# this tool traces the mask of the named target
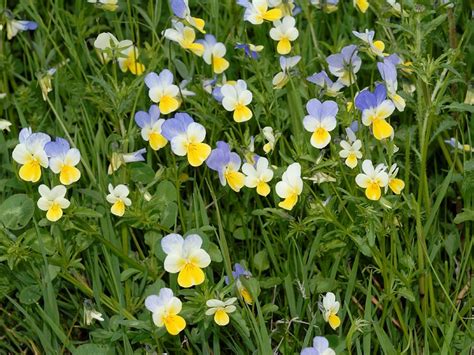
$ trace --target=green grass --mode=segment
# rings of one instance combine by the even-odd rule
[[[402,1],[409,17],[387,17],[385,1],[376,1],[365,15],[355,11],[351,1],[342,1],[337,11],[329,15],[300,0],[302,11],[296,18],[300,34],[291,55],[302,55],[297,74],[282,90],[272,90],[271,78],[280,70],[274,42],[267,35],[272,24],[253,26],[243,21],[243,10],[232,0],[189,1],[193,15],[206,19],[206,30],[226,45],[230,67],[225,76],[229,79],[245,79],[254,96],[251,106],[255,118],[239,125],[201,86],[202,79],[213,77],[208,64],[163,38],[161,32],[171,25],[168,1],[121,1],[118,12],[106,12],[85,1],[1,1],[0,8],[10,7],[18,18],[38,21],[37,31],[20,33],[9,42],[4,31],[0,32],[0,91],[8,95],[0,101],[0,117],[12,121],[11,132],[0,133],[0,353],[93,354],[135,353],[244,354],[299,353],[317,335],[326,336],[338,354],[469,354],[473,339],[472,311],[474,304],[472,281],[474,159],[471,152],[455,150],[443,141],[454,137],[466,144],[473,144],[472,105],[464,103],[467,91],[472,89],[473,54],[471,9],[468,1],[456,1],[453,9],[434,7],[431,1]],[[399,89],[407,100],[407,109],[391,116],[398,153],[388,144],[378,143],[366,129],[362,134],[364,158],[398,164],[406,186],[400,196],[387,194],[380,202],[369,202],[354,180],[360,168],[349,170],[338,156],[339,145],[333,142],[323,153],[309,145],[309,134],[302,127],[306,101],[320,94],[305,78],[325,68],[325,57],[356,41],[351,30],[374,29],[389,53],[396,53],[413,62],[412,75],[399,74]],[[148,109],[150,102],[142,76],[121,73],[116,64],[101,65],[92,43],[100,32],[111,32],[119,39],[131,39],[140,49],[140,57],[148,72],[169,68],[179,80],[190,79],[189,88],[198,95],[186,98],[181,108],[206,127],[208,144],[224,139],[243,157],[252,136],[256,136],[256,152],[263,156],[261,128],[270,126],[281,135],[268,160],[277,167],[270,196],[264,198],[247,188],[238,193],[220,185],[216,173],[204,166],[192,168],[185,159],[173,155],[168,146],[157,152],[148,149],[145,163],[126,164],[111,176],[106,173],[112,154],[131,152],[146,146],[133,119],[135,112]],[[38,185],[21,181],[11,154],[21,128],[30,126],[35,130],[66,138],[81,151],[81,180],[67,189],[71,205],[58,223],[50,223],[36,206]],[[175,276],[164,271],[160,239],[172,231],[182,233],[199,232],[212,259],[204,284],[190,289],[179,288]],[[246,265],[254,277],[244,283],[257,301],[250,307],[240,300],[229,326],[219,328],[204,312],[206,299],[235,295],[235,289],[222,281],[237,261]],[[165,286],[172,288],[184,303],[183,314],[188,324],[184,332],[174,338],[155,326],[142,301]],[[279,199],[273,189],[287,165],[299,161],[305,178],[322,171],[337,180],[317,185],[306,179],[301,200],[290,213],[278,208]],[[133,203],[123,218],[112,216],[106,198],[108,182],[129,184]],[[334,332],[324,320],[317,304],[328,290],[341,302],[341,326]],[[358,89],[354,86],[336,99],[341,109],[333,138],[344,135],[344,129],[361,114],[344,110],[346,100],[351,102]],[[371,87],[379,77],[374,59],[361,52],[363,64],[358,76],[358,88]],[[265,45],[260,60],[252,61],[233,48],[238,41]],[[47,101],[43,101],[37,77],[53,66],[58,67]],[[85,299],[91,300],[106,320],[86,326],[83,319]],[[43,170],[42,182],[50,186],[60,182],[51,171]],[[6,199],[24,193],[22,207]],[[148,191],[153,199],[146,201],[142,191]],[[415,92],[401,91],[412,85]]]

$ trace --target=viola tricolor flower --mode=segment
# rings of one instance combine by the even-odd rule
[[[330,131],[334,130],[336,126],[336,116],[338,112],[338,107],[335,101],[325,101],[321,103],[318,99],[311,99],[306,106],[309,115],[305,116],[303,122],[304,128],[308,131],[312,133],[310,144],[316,148],[321,149],[327,146],[331,139]]]
[[[243,278],[248,278],[252,277],[252,274],[241,265],[238,263],[236,263],[232,272],[232,276],[235,281],[237,290],[243,299],[248,305],[252,305],[253,301],[252,297],[248,291],[243,285],[240,279]],[[229,285],[230,281],[228,277],[226,275],[224,279],[224,280],[227,285]]]
[[[98,35],[94,42],[94,46],[99,53],[99,57],[102,63],[107,63],[114,57],[116,49],[120,48],[118,39],[111,33],[107,32],[103,32]]]
[[[329,343],[327,339],[324,337],[320,336],[316,336],[313,340],[313,346],[302,349],[300,355],[336,355],[336,353],[333,349],[329,347]]]
[[[108,168],[108,174],[111,175],[120,168],[124,164],[136,162],[145,161],[144,154],[146,154],[146,147],[139,150],[131,153],[121,153],[113,152],[110,160],[110,164]]]
[[[276,192],[279,197],[285,200],[279,203],[279,207],[287,210],[291,210],[296,204],[298,200],[298,196],[302,193],[303,187],[303,182],[301,178],[301,167],[299,163],[294,163],[289,165],[286,171],[283,173],[282,180],[276,184]]]
[[[160,111],[158,105],[151,105],[148,113],[143,111],[136,112],[135,117],[135,121],[141,129],[141,135],[144,140],[149,142],[151,148],[156,151],[162,148],[166,145],[168,141],[162,134],[162,126],[165,121],[164,119],[160,119]]]
[[[374,55],[376,56],[383,57],[384,55],[383,50],[384,52],[385,46],[385,45],[383,41],[378,40],[374,41],[375,33],[375,31],[370,31],[367,29],[363,32],[352,31],[353,34],[367,44],[369,48],[369,52]]]
[[[67,191],[65,186],[61,185],[56,186],[51,189],[43,184],[39,186],[38,190],[41,196],[37,203],[37,205],[40,210],[47,211],[46,216],[47,219],[52,222],[55,222],[61,218],[63,214],[63,209],[69,208],[70,203],[65,197]]]
[[[327,62],[329,67],[329,71],[334,75],[339,78],[339,80],[343,85],[348,86],[355,83],[356,79],[356,74],[360,69],[362,61],[358,55],[357,45],[350,45],[342,48],[341,53],[331,55],[327,58]]]
[[[192,17],[188,3],[188,0],[171,0],[171,7],[173,12],[175,16],[185,21],[190,25],[197,29],[202,33],[205,33],[204,26],[205,26],[205,22],[203,19]]]
[[[233,303],[238,299],[234,297],[227,300],[223,301],[215,299],[211,299],[206,302],[206,306],[210,308],[204,313],[209,316],[214,314],[214,322],[220,326],[224,326],[229,324],[230,319],[229,314],[235,312],[236,308]]]
[[[164,262],[164,267],[167,272],[172,273],[178,273],[178,283],[181,287],[188,288],[193,286],[202,284],[205,279],[205,275],[202,269],[210,265],[211,260],[209,254],[202,248],[202,240],[200,236],[196,234],[189,235],[185,238],[178,234],[170,234],[161,239],[161,246],[163,250],[167,255]]]
[[[20,178],[25,181],[37,182],[41,177],[41,167],[47,168],[49,164],[48,158],[44,148],[47,143],[51,140],[47,134],[41,133],[32,133],[31,128],[23,128],[19,134],[19,142],[13,150],[12,157],[21,167],[19,171]]]
[[[311,76],[307,78],[308,81],[315,84],[319,86],[325,90],[325,94],[329,96],[334,97],[338,95],[340,91],[344,86],[339,79],[335,82],[332,81],[324,70],[322,72],[316,73]]]
[[[353,4],[360,12],[365,13],[369,7],[369,5],[370,5],[368,0],[353,0]]]
[[[179,90],[178,86],[173,84],[173,74],[168,69],[165,69],[158,74],[153,71],[145,76],[145,83],[149,90],[148,94],[152,102],[159,104],[159,109],[162,114],[168,114],[177,110],[180,104],[179,95]]]
[[[246,56],[254,59],[258,59],[259,55],[258,53],[262,51],[265,47],[261,45],[255,45],[248,43],[250,44],[236,43],[238,44],[234,47],[237,49],[244,49],[244,52]]]
[[[118,0],[88,0],[89,3],[93,3],[100,8],[101,8],[107,11],[116,11],[118,7]]]
[[[398,85],[396,64],[394,64],[393,60],[389,60],[385,59],[383,62],[376,63],[380,74],[385,83],[386,88],[388,97],[391,99],[398,111],[403,112],[406,105],[405,101],[397,92]]]
[[[365,194],[368,199],[376,201],[380,199],[381,195],[381,188],[387,186],[389,181],[389,177],[386,171],[386,166],[383,164],[379,164],[374,168],[373,164],[371,160],[364,160],[362,164],[362,171],[364,172],[357,175],[355,180],[358,186],[365,189]]]
[[[445,143],[449,144],[451,146],[456,149],[467,152],[474,152],[474,148],[472,147],[468,144],[464,144],[457,140],[457,139],[453,137],[448,140],[445,140]]]
[[[242,172],[246,175],[245,180],[245,186],[251,188],[256,188],[257,193],[262,196],[267,196],[270,192],[270,187],[268,183],[272,180],[273,176],[273,171],[269,167],[269,163],[267,159],[263,157],[259,157],[255,164],[244,163],[242,168]]]
[[[366,89],[360,92],[355,99],[355,104],[358,109],[362,111],[362,123],[366,126],[372,126],[372,130],[375,138],[379,140],[393,136],[393,127],[385,120],[394,112],[395,106],[391,100],[386,99],[386,90],[384,84],[378,84],[373,93]]]
[[[273,132],[273,128],[269,126],[267,126],[262,129],[262,133],[266,140],[268,141],[263,147],[264,152],[267,154],[272,151],[275,148],[276,138]]]
[[[217,141],[217,148],[212,150],[206,162],[207,165],[211,170],[218,171],[220,181],[223,187],[228,183],[232,190],[239,192],[242,187],[244,186],[245,176],[239,171],[241,163],[241,159],[237,153],[231,151],[229,145],[222,141]]]
[[[60,138],[56,138],[56,141],[48,142],[45,146],[45,151],[49,158],[49,166],[54,173],[59,175],[60,182],[64,185],[69,185],[79,180],[81,176],[80,170],[75,167],[80,163],[81,156],[79,150],[75,148],[70,148],[69,142],[67,140]]]
[[[388,182],[388,186],[392,191],[394,193],[398,195],[399,195],[404,188],[405,184],[403,180],[396,178],[396,177],[398,173],[399,169],[396,163],[394,163],[390,168],[388,174],[389,181]]]
[[[301,56],[286,57],[282,56],[280,58],[280,66],[282,71],[276,74],[273,78],[272,83],[275,89],[280,89],[284,87],[290,79],[291,73],[291,69],[297,65],[301,59]]]
[[[6,26],[7,32],[7,39],[10,40],[18,34],[18,32],[21,32],[29,30],[36,30],[38,26],[37,22],[32,21],[20,20],[16,20],[7,16]],[[7,12],[10,13],[10,11]]]
[[[138,49],[133,43],[133,42],[129,40],[125,40],[120,42],[120,46],[122,49],[119,54],[117,61],[122,72],[130,71],[133,75],[140,75],[144,73],[145,67],[144,65],[138,62],[138,58],[139,54]]]
[[[247,107],[252,101],[253,96],[251,92],[247,88],[247,83],[243,80],[239,80],[233,85],[228,83],[222,86],[220,91],[223,97],[222,102],[223,107],[228,111],[233,113],[234,122],[235,121],[239,123],[247,121],[251,119],[253,115],[252,111]]]
[[[172,41],[176,42],[184,49],[190,51],[198,56],[202,56],[204,52],[204,47],[202,44],[195,42],[196,36],[195,32],[192,27],[186,26],[182,23],[176,20],[172,20],[172,24],[173,28],[167,29],[163,32],[164,37]]]
[[[218,42],[214,36],[209,34],[205,36],[205,39],[196,41],[204,46],[203,58],[206,63],[212,66],[213,72],[216,74],[220,74],[224,72],[229,67],[229,63],[224,57],[226,53],[226,48],[224,44],[220,42]]]
[[[174,296],[172,290],[168,288],[161,288],[159,294],[160,295],[154,295],[148,296],[145,300],[145,306],[152,314],[153,323],[158,327],[165,327],[168,333],[172,335],[177,335],[185,328],[186,322],[184,318],[178,315],[180,314],[182,308],[182,304],[180,300]]]
[[[340,307],[340,302],[336,301],[335,296],[332,292],[329,292],[323,297],[322,304],[320,305],[324,320],[329,323],[332,329],[337,329],[340,325],[341,321],[337,314]]]
[[[202,165],[209,155],[211,151],[211,147],[203,142],[206,135],[206,130],[201,124],[194,122],[191,116],[186,113],[177,113],[174,118],[165,121],[162,126],[162,135],[170,142],[173,153],[179,156],[187,156],[188,161],[191,166],[196,167]]]
[[[252,0],[251,2],[248,0],[237,0],[237,4],[245,8],[244,16],[244,20],[256,25],[262,24],[265,21],[270,21],[272,22],[278,20],[282,17],[282,12],[279,8],[269,9],[269,5],[268,0]]]
[[[323,11],[327,13],[331,13],[337,10],[338,6],[339,0],[311,0],[311,4],[323,10]]]
[[[12,124],[11,122],[4,119],[0,119],[0,131],[4,131],[5,130],[9,132],[10,131],[10,127]]]
[[[43,100],[47,102],[48,93],[52,91],[52,78],[56,71],[56,68],[50,68],[50,69],[46,71],[46,73],[39,74],[38,77],[38,82],[40,86],[42,94]]]
[[[128,197],[129,193],[129,189],[126,185],[120,184],[115,187],[110,183],[108,186],[109,193],[106,197],[107,201],[112,204],[111,213],[119,217],[123,216],[125,211],[125,207],[131,206],[132,202]]]
[[[342,149],[339,153],[339,156],[346,159],[345,164],[352,169],[356,167],[358,163],[358,159],[362,159],[362,154],[360,151],[362,144],[361,140],[357,139],[353,131],[349,128],[347,128],[346,131],[348,135],[348,141],[344,140],[341,140],[340,145]]]
[[[277,20],[273,22],[273,27],[270,31],[270,36],[273,40],[278,41],[277,52],[282,55],[288,54],[291,50],[291,42],[295,41],[298,37],[299,33],[295,26],[296,22],[292,16],[286,16],[281,20]]]

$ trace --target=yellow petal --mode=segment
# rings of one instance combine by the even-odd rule
[[[266,11],[262,16],[264,20],[270,21],[274,21],[279,20],[282,16],[282,11],[279,9],[277,8]]]
[[[25,164],[20,168],[19,173],[20,178],[25,181],[36,182],[41,178],[41,169],[40,165],[38,161],[34,159],[31,159]]]
[[[172,112],[178,109],[179,105],[179,104],[178,100],[174,97],[167,95],[165,95],[160,98],[159,105],[160,112],[163,114],[167,114]]]
[[[122,200],[118,200],[112,205],[111,209],[111,213],[115,215],[120,217],[123,216],[123,215],[125,211],[125,205],[123,201]]]
[[[134,61],[129,61],[128,66],[128,68],[132,74],[136,75],[140,75],[144,73],[145,67],[144,65],[138,62]]]
[[[247,304],[252,305],[253,301],[253,300],[250,294],[247,290],[246,288],[242,287],[239,291],[242,297]]]
[[[325,128],[320,127],[316,129],[312,135],[311,140],[312,145],[317,148],[320,149],[324,148],[330,141],[331,137],[329,133]]]
[[[336,329],[339,327],[341,322],[339,317],[335,314],[331,314],[328,319],[329,325],[330,323],[331,328],[335,330]]]
[[[393,133],[393,129],[391,125],[384,119],[375,118],[372,123],[373,127],[373,131],[375,138],[379,140],[390,137]]]
[[[225,178],[229,185],[234,191],[239,192],[240,190],[244,185],[245,180],[245,176],[241,173],[236,171],[232,171],[225,173]]]
[[[202,33],[206,33],[204,29],[205,23],[204,19],[198,18],[193,17],[192,19],[194,20],[195,27]]]
[[[258,194],[262,196],[267,196],[270,192],[270,187],[266,182],[260,181],[259,181],[256,189]]]
[[[178,315],[170,315],[164,318],[164,324],[169,334],[173,335],[177,335],[178,334],[185,328],[186,324],[185,319]]]
[[[288,39],[288,38],[285,37],[279,40],[277,47],[277,52],[282,55],[288,54],[291,50],[291,43]]]
[[[77,168],[73,166],[64,165],[61,169],[60,172],[60,182],[64,185],[69,185],[79,180],[81,175],[80,171]]]
[[[208,145],[204,143],[190,143],[187,148],[188,152],[187,151],[188,160],[189,164],[194,167],[198,167],[198,166],[202,165],[209,155],[211,151],[211,147]]]
[[[149,142],[152,149],[156,151],[164,147],[167,143],[168,142],[166,138],[161,135],[161,134],[156,132],[152,132],[149,136]]]
[[[355,153],[349,153],[345,161],[345,164],[352,169],[354,169],[357,165],[358,161]]]
[[[53,203],[52,205],[47,212],[46,217],[49,221],[54,222],[58,220],[62,217],[63,213],[62,209],[61,208],[57,203]]]
[[[385,48],[385,46],[384,42],[383,42],[379,40],[375,41],[374,40],[373,44],[376,49],[381,52],[383,52]]]
[[[205,279],[205,275],[203,271],[197,266],[191,263],[187,263],[184,267],[179,273],[178,278],[178,283],[181,287],[188,288],[193,286],[198,285],[203,283]]]
[[[381,196],[381,191],[380,186],[376,183],[371,181],[365,191],[366,197],[371,200],[379,200]]]
[[[369,4],[368,0],[356,0],[356,4],[359,10],[363,13],[365,13],[367,10],[369,6]]]
[[[229,63],[226,59],[218,57],[213,57],[212,60],[213,69],[214,73],[219,74],[223,72],[229,67]]]
[[[285,200],[279,203],[279,207],[284,208],[282,209],[290,210],[294,207],[297,202],[298,198],[298,196],[296,193],[292,193],[294,194],[289,195]]]
[[[202,44],[198,43],[193,43],[189,44],[185,47],[195,54],[199,56],[202,56],[204,52],[204,47]]]
[[[251,110],[246,106],[239,104],[237,104],[233,114],[234,121],[238,122],[238,123],[247,121],[251,119],[253,114]]]
[[[400,179],[395,178],[390,180],[389,185],[390,189],[396,194],[400,194],[403,189],[404,189],[405,185],[404,181]]]
[[[214,320],[216,323],[217,324],[221,326],[224,326],[228,324],[230,319],[229,320],[229,315],[222,309],[218,309],[214,315]]]

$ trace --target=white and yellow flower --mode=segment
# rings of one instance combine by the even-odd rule
[[[43,133],[32,133],[31,128],[25,128],[20,131],[19,138],[19,143],[14,149],[12,155],[13,159],[22,166],[19,171],[20,178],[25,181],[37,182],[41,177],[41,167],[46,168],[49,166],[48,157],[44,149],[46,144],[50,141],[50,137]]]
[[[369,49],[369,52],[375,56],[384,57],[384,53],[385,45],[383,41],[378,40],[374,41],[375,33],[374,31],[370,31],[367,29],[363,32],[352,31],[353,34],[367,44]]]
[[[154,72],[149,73],[145,77],[145,83],[149,90],[148,94],[152,102],[158,103],[161,114],[168,114],[177,110],[180,106],[179,87],[173,84],[173,74],[168,69],[164,69],[159,75]]]
[[[340,325],[341,321],[337,314],[340,307],[340,303],[336,300],[335,296],[332,292],[328,292],[323,298],[322,303],[322,311],[324,320],[329,323],[332,329],[336,330]]]
[[[257,193],[262,196],[267,196],[270,192],[270,187],[268,183],[272,180],[273,176],[273,171],[269,167],[269,163],[267,159],[263,157],[259,157],[255,165],[247,163],[243,164],[242,168],[242,172],[246,175],[245,180],[245,186],[249,188],[256,188]]]
[[[353,170],[358,164],[358,160],[362,158],[362,154],[360,151],[362,144],[361,140],[357,139],[354,133],[351,128],[347,128],[346,130],[348,137],[348,141],[344,140],[341,140],[340,145],[342,149],[339,153],[340,158],[345,158],[345,164]]]
[[[292,70],[299,62],[301,60],[301,56],[286,57],[282,56],[280,58],[280,66],[282,71],[278,73],[273,77],[272,82],[274,89],[280,89],[284,87],[290,79]]]
[[[270,36],[273,40],[278,41],[277,52],[282,55],[288,54],[292,49],[291,42],[295,41],[298,37],[299,33],[295,26],[296,22],[294,17],[290,16],[286,16],[281,20],[277,20],[273,22],[273,27],[270,31]]]
[[[100,8],[105,10],[108,11],[116,11],[118,7],[118,0],[87,0],[89,4],[90,3],[93,3]]]
[[[396,163],[394,163],[390,168],[388,174],[389,179],[388,186],[392,191],[394,193],[398,195],[400,194],[403,189],[404,189],[405,185],[404,181],[396,177],[398,173],[399,169]]]
[[[247,83],[243,80],[237,80],[234,86],[228,83],[221,87],[221,93],[223,97],[222,102],[223,107],[228,111],[233,113],[233,117],[234,121],[239,122],[243,122],[247,121],[251,119],[253,115],[252,111],[247,107],[252,101],[253,96],[251,92],[247,88]]]
[[[205,35],[205,39],[196,41],[204,46],[203,58],[206,63],[212,66],[212,69],[215,74],[220,74],[229,68],[229,63],[224,57],[226,53],[226,48],[224,44],[220,42],[217,42],[216,38],[212,35]]]
[[[205,279],[205,275],[202,269],[208,266],[211,261],[209,254],[205,250],[201,248],[202,244],[202,240],[200,236],[195,234],[188,235],[184,240],[180,234],[169,234],[162,239],[161,244],[162,249],[167,255],[164,262],[164,267],[167,272],[172,273],[178,273],[178,283],[181,287],[188,288],[193,286],[202,284]]]
[[[134,45],[132,41],[128,40],[120,41],[118,45],[122,48],[118,57],[117,61],[122,72],[130,71],[133,75],[141,75],[145,70],[145,66],[141,63],[138,62],[138,58],[139,54],[138,48]]]
[[[284,208],[282,209],[290,210],[294,207],[298,200],[298,196],[302,193],[303,187],[303,182],[301,178],[301,167],[299,163],[294,163],[289,165],[286,171],[283,173],[282,180],[276,184],[276,192],[279,197],[285,200],[279,203],[279,207]]]
[[[204,47],[202,44],[195,41],[196,37],[196,33],[192,27],[186,26],[182,23],[176,20],[172,20],[172,24],[173,28],[167,29],[163,32],[164,37],[179,44],[183,49],[188,50],[197,55],[202,56],[204,52]]]
[[[288,16],[292,15],[295,8],[296,8],[295,1],[296,0],[268,0],[268,2],[269,6],[273,8],[280,9],[282,13],[282,16]]]
[[[236,308],[234,304],[238,298],[233,297],[225,301],[215,299],[211,299],[206,302],[206,305],[210,308],[204,313],[209,316],[214,314],[214,322],[220,326],[224,326],[229,324],[230,319],[229,314],[235,312]]]
[[[180,333],[186,326],[186,322],[184,318],[179,315],[182,308],[182,303],[178,298],[174,296],[172,290],[168,288],[162,288],[159,293],[159,295],[154,295],[148,296],[145,300],[145,306],[152,314],[152,318],[155,325],[160,328],[164,326],[169,334],[176,335]]]
[[[61,185],[56,186],[50,189],[45,185],[43,184],[39,186],[38,190],[41,196],[37,202],[37,207],[43,211],[47,211],[46,216],[47,219],[52,222],[55,222],[61,218],[63,214],[63,209],[69,208],[70,203],[65,197],[67,191],[65,186]]]
[[[267,154],[271,152],[275,147],[276,140],[276,136],[274,135],[273,128],[269,126],[267,126],[262,129],[262,133],[267,142],[263,147],[264,152]]]
[[[115,187],[110,183],[108,186],[109,193],[106,197],[107,201],[112,204],[111,213],[119,217],[123,216],[125,211],[125,207],[131,206],[132,202],[128,197],[129,193],[129,189],[126,185],[120,184]]]
[[[70,148],[69,142],[67,140],[60,138],[56,138],[56,141],[48,142],[45,146],[45,151],[49,158],[49,166],[54,173],[59,175],[61,184],[65,185],[69,185],[79,180],[81,176],[79,169],[75,167],[79,164],[81,157],[79,150],[75,148]]]
[[[362,164],[362,169],[363,173],[358,174],[355,180],[358,186],[365,189],[365,194],[368,199],[376,201],[380,199],[381,195],[381,188],[386,187],[389,181],[389,177],[386,171],[386,166],[383,164],[379,164],[374,168],[373,164],[371,160],[364,160]]]
[[[262,24],[265,21],[270,21],[272,22],[280,19],[283,15],[281,9],[277,8],[269,9],[269,0],[252,0],[251,2],[247,0],[238,0],[237,4],[245,8],[244,16],[244,20],[256,25]]]
[[[171,7],[173,12],[175,16],[186,22],[190,25],[197,29],[202,33],[206,33],[204,29],[205,23],[204,19],[193,17],[191,16],[191,12],[188,4],[188,0],[171,0]]]
[[[330,132],[336,128],[336,115],[339,109],[335,101],[325,101],[321,103],[318,99],[311,99],[306,106],[309,115],[305,116],[303,122],[304,128],[308,131],[312,133],[311,139],[310,141],[312,146],[319,149],[326,147],[330,142],[331,138]]]

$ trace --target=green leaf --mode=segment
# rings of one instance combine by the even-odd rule
[[[468,209],[463,209],[463,212],[457,214],[455,218],[454,219],[454,223],[457,224],[463,223],[467,221],[474,221],[474,210]]]
[[[253,262],[256,269],[261,272],[268,269],[270,267],[267,250],[263,250],[254,255]]]
[[[113,354],[113,351],[108,346],[89,343],[90,344],[85,344],[81,345],[75,349],[72,353],[72,355],[92,355],[90,354],[99,355],[108,355]]]
[[[6,228],[14,230],[18,230],[24,228],[32,218],[34,211],[34,204],[31,198],[24,194],[17,194],[10,197],[6,200],[0,205],[0,221],[4,224]]]
[[[176,223],[176,221],[178,213],[178,207],[176,203],[172,202],[167,204],[162,213],[161,218],[161,223],[164,227],[169,228],[173,227]]]
[[[474,106],[472,105],[463,103],[455,102],[445,107],[453,111],[463,112],[464,111],[471,113],[474,113]]]
[[[177,201],[177,193],[176,188],[174,184],[167,180],[166,180],[159,183],[156,190],[155,196],[157,196],[160,200],[168,202]]]
[[[130,165],[131,179],[135,182],[139,182],[144,184],[148,184],[152,182],[154,180],[155,176],[155,172],[150,166],[145,163],[139,162],[131,164]]]
[[[223,261],[222,255],[218,246],[215,244],[211,242],[208,244],[207,251],[210,256],[212,262],[216,262],[219,263]]]
[[[31,285],[22,289],[19,295],[19,301],[24,304],[32,304],[37,302],[41,298],[42,292],[41,288],[37,285]]]

